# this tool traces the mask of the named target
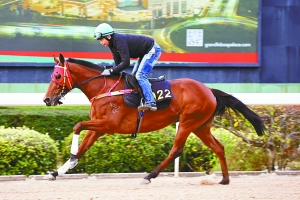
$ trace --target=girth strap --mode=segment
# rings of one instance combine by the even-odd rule
[[[136,138],[137,134],[139,131],[142,120],[142,118],[144,115],[144,111],[140,110],[138,110],[138,116],[137,120],[136,129],[135,133],[131,134],[132,139],[133,138]]]

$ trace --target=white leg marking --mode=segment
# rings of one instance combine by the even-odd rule
[[[71,150],[71,154],[76,155],[78,151],[78,145],[79,139],[79,135],[75,134],[74,133],[72,140]]]

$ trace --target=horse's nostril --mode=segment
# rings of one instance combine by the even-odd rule
[[[50,99],[49,98],[45,98],[44,101],[46,104],[50,102]]]

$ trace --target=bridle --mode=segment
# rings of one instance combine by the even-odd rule
[[[101,74],[94,77],[92,77],[76,85],[74,85],[74,84],[68,62],[66,61],[65,60],[64,65],[65,66],[60,66],[60,62],[59,62],[54,66],[54,70],[51,76],[51,80],[56,83],[63,88],[58,96],[59,101],[62,98],[69,92],[73,89],[85,84],[86,83],[97,78],[102,77],[102,75]],[[94,101],[92,100],[104,97],[102,93],[102,92],[106,86],[106,76],[104,76],[104,85],[99,94],[89,100],[92,102]],[[109,93],[113,90],[120,81],[122,74],[120,74],[120,76],[116,83],[110,88]],[[132,90],[124,90],[119,94],[124,94],[124,92],[127,93],[134,91]],[[107,96],[108,96],[108,93],[103,94]],[[98,96],[102,94],[102,97]],[[117,95],[115,94],[113,93],[113,95]]]
[[[65,61],[64,64],[64,66],[60,66],[60,62],[56,65],[54,66],[54,70],[51,76],[51,81],[55,82],[56,83],[60,86],[63,88],[58,96],[59,99],[63,98],[67,93],[73,89],[74,89],[73,84],[73,80],[70,72],[69,65],[67,61]]]

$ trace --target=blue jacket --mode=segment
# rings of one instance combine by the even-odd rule
[[[113,71],[118,73],[119,72],[120,72],[126,68],[130,65],[130,58],[141,58],[150,51],[154,44],[154,39],[146,36],[129,34],[122,34],[114,33],[110,41],[109,47],[113,55],[114,63],[115,61],[115,66],[113,67]]]

